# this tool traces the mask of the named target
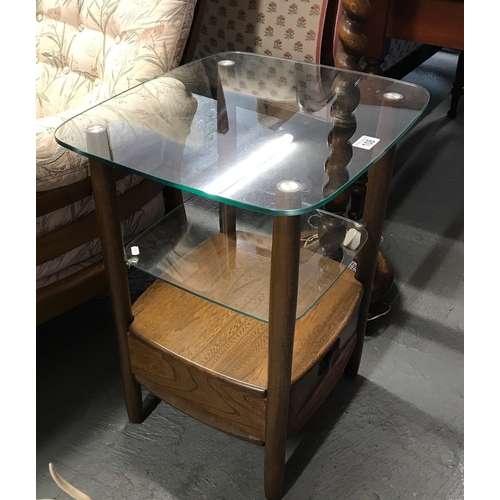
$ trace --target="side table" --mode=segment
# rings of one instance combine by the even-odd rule
[[[419,86],[362,73],[244,53],[228,52],[189,63],[115,97],[66,122],[56,132],[56,140],[65,147],[88,157],[116,328],[128,416],[132,422],[141,422],[148,411],[143,405],[142,388],[202,422],[240,438],[265,446],[265,495],[268,500],[281,498],[287,437],[303,425],[324,400],[342,374],[356,375],[360,364],[370,296],[391,174],[384,155],[416,121],[428,103],[428,93]],[[113,166],[181,191],[185,202],[132,242],[123,242],[112,174]],[[329,212],[323,208],[343,194],[354,181],[369,171],[369,180],[362,225]],[[129,265],[158,278],[131,306],[128,284]],[[155,113],[130,111],[138,100]],[[348,160],[339,169],[339,155]],[[350,270],[356,261],[356,274]]]

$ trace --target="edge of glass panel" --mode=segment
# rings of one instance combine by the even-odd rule
[[[132,247],[141,244],[141,240],[145,234],[154,233],[157,227],[161,225],[163,221],[183,206],[197,200],[187,200],[185,203],[168,213],[154,224],[136,236],[130,241],[124,245],[127,265],[147,274],[152,277],[191,294],[232,311],[265,323],[269,323],[269,318],[258,314],[252,313],[243,308],[234,306],[228,303],[197,291],[189,286],[185,286],[175,281],[156,273],[152,270],[139,264],[133,260]],[[368,236],[366,229],[361,223],[345,217],[320,209],[315,209],[316,212],[326,214],[344,222],[360,231],[361,235],[361,242],[345,264],[336,261],[342,267],[325,289],[312,300],[308,304],[303,310],[295,314],[295,321],[299,320],[310,311],[337,282],[347,270],[355,260],[359,253],[366,243]]]
[[[222,58],[230,54],[240,54],[250,57],[254,57],[281,60],[281,58],[244,52],[228,51],[205,57],[180,66],[149,80],[128,89],[95,105],[90,107],[59,125],[54,132],[54,136],[56,143],[76,153],[93,160],[125,171],[177,189],[237,207],[275,216],[284,216],[303,215],[311,211],[322,207],[340,194],[360,177],[368,171],[372,165],[382,158],[387,152],[392,147],[402,138],[421,116],[429,104],[429,99],[403,130],[373,159],[344,185],[329,196],[314,204],[295,209],[280,210],[248,204],[223,197],[218,195],[208,194],[204,191],[156,177],[116,163],[111,160],[103,159],[66,143],[57,137],[57,133],[65,124],[113,99],[147,83],[166,76],[175,76],[176,69],[202,63],[205,60]],[[348,73],[361,75],[365,77],[370,77],[367,73],[314,63],[287,60],[287,61],[320,68],[332,69],[341,73]],[[423,89],[430,98],[428,90],[416,84],[376,75],[376,78],[391,81],[411,87]]]

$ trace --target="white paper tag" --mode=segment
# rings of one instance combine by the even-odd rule
[[[376,144],[380,141],[380,139],[364,135],[359,138],[353,145],[353,147],[357,147],[362,149],[369,150]]]

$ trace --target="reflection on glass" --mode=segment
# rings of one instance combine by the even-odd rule
[[[420,115],[428,102],[428,92],[414,85],[366,74],[246,53],[224,53],[193,62],[127,91],[73,118],[56,130],[56,141],[68,148],[87,156],[92,156],[87,149],[84,131],[92,124],[104,125],[108,130],[113,158],[104,162],[195,194],[205,195],[217,201],[270,214],[301,214],[323,206],[335,198],[401,137]],[[295,180],[303,186],[302,207],[283,211],[277,209],[275,187],[281,180]],[[380,111],[387,106],[382,97],[388,93],[399,93],[404,97],[392,120],[393,127],[379,128]],[[364,135],[380,139],[374,149],[352,148],[351,152],[337,153],[337,142],[346,141],[348,134],[351,145]],[[288,148],[276,154],[255,156],[258,152],[288,136],[294,137]],[[240,180],[227,184],[226,172],[234,168],[231,178]],[[245,189],[237,188],[242,181]],[[356,124],[354,131],[349,121]],[[222,189],[214,188],[220,182]],[[220,61],[232,62],[220,65]],[[326,139],[330,135],[330,145]]]
[[[217,223],[218,203],[208,199],[193,197],[185,204],[172,212],[129,244],[126,249],[129,264],[163,280],[212,301],[260,320],[268,320],[273,217],[244,210],[237,210],[235,220],[235,231],[230,234],[221,231]],[[314,214],[301,216],[301,242],[298,298],[296,314],[297,319],[307,312],[352,263],[366,239],[366,232],[361,225],[318,209]],[[330,240],[327,245],[320,240],[324,234],[320,226],[329,223],[318,220],[338,220],[344,236],[334,243]],[[359,236],[355,245],[346,241],[346,236],[351,229]],[[291,191],[295,188],[291,181],[287,186]],[[331,255],[337,255],[337,260],[332,259]]]

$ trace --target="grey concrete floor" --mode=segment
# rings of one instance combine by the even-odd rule
[[[464,219],[464,139],[463,98],[455,121],[446,118],[457,55],[442,51],[406,78],[427,88],[433,96],[428,111],[398,147],[394,177],[384,233],[383,249],[395,267],[399,298],[387,324],[378,326],[366,340],[359,376],[354,380],[342,379],[312,419],[288,443],[284,500],[352,500],[435,499],[458,500],[464,498]],[[142,425],[129,424],[125,413],[108,294],[103,292],[85,304],[37,328],[36,498],[69,499],[53,482],[48,473],[48,462],[53,462],[61,475],[93,499],[236,500],[263,499],[263,449],[215,431],[162,402]],[[148,285],[148,279],[135,272],[131,278],[134,298]]]

